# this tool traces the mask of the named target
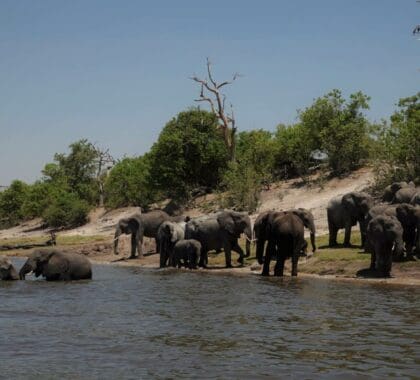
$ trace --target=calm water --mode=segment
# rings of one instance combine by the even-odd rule
[[[64,379],[199,378],[237,378],[244,379],[288,377],[297,378],[414,378],[420,376],[420,290],[416,288],[353,284],[303,279],[268,279],[257,276],[238,277],[197,273],[166,272],[105,266],[95,266],[94,280],[76,283],[48,283],[29,276],[26,282],[0,283],[0,379]]]

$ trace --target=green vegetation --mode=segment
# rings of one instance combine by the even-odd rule
[[[413,181],[418,184],[420,181],[420,92],[411,97],[400,99],[396,112],[391,116],[390,123],[384,121],[382,125],[376,126],[377,142],[375,146],[376,152],[375,151],[377,177],[376,190],[380,190],[389,184],[395,181]]]
[[[332,90],[299,112],[296,124],[287,126],[279,124],[275,132],[258,129],[235,134],[235,142],[228,147],[237,147],[233,155],[227,147],[223,129],[217,114],[196,108],[191,108],[178,114],[165,125],[150,151],[139,157],[123,158],[112,167],[105,167],[105,163],[114,162],[107,151],[102,151],[86,140],[80,140],[70,144],[68,154],[56,153],[52,163],[47,163],[42,171],[43,177],[33,184],[26,184],[21,181],[14,181],[7,190],[0,192],[0,227],[6,227],[34,217],[41,217],[50,226],[73,227],[84,223],[90,209],[101,204],[104,198],[106,207],[139,206],[146,209],[151,203],[171,198],[180,203],[187,201],[196,194],[213,191],[221,194],[220,203],[224,207],[253,211],[257,208],[261,190],[270,186],[273,181],[293,177],[300,177],[305,181],[314,170],[321,170],[324,176],[341,176],[368,162],[377,163],[377,192],[392,181],[401,180],[420,182],[420,93],[400,100],[397,109],[388,122],[377,125],[369,123],[363,112],[369,108],[369,97],[361,92],[353,93],[346,99],[339,90]]]
[[[150,186],[160,191],[163,196],[181,200],[189,198],[192,190],[198,187],[206,187],[214,189],[218,186],[222,173],[226,169],[228,160],[228,152],[221,133],[218,128],[216,114],[194,108],[180,113],[166,124],[159,136],[158,140],[152,147],[150,154]]]
[[[130,206],[140,206],[145,208],[156,199],[156,193],[149,184],[150,170],[150,164],[149,155],[132,158],[124,158],[114,166],[105,182],[105,195],[106,193],[105,205],[110,208],[114,208]]]

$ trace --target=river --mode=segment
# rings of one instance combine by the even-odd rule
[[[363,379],[391,377],[396,378],[416,378],[420,373],[420,288],[320,280],[307,278],[283,279],[176,271],[168,271],[97,265],[94,269],[94,280],[69,283],[50,283],[28,276],[28,281],[0,282],[0,379],[57,379],[230,378],[246,379],[265,378],[346,378]],[[19,269],[22,260],[14,260]]]

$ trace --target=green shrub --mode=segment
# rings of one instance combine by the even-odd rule
[[[383,187],[395,181],[411,181],[420,182],[420,92],[411,97],[400,99],[398,104],[398,108],[392,116],[390,124],[385,123],[379,128],[378,135],[379,146],[377,154],[376,171],[376,187]]]
[[[139,206],[144,208],[154,201],[156,197],[156,191],[153,191],[149,183],[149,171],[150,164],[147,156],[133,158],[125,158],[119,162],[113,167],[106,180],[105,185],[105,206],[112,208],[131,206]]]
[[[49,206],[45,210],[43,214],[43,218],[48,225],[52,227],[75,227],[86,223],[89,210],[89,204],[85,201],[80,199],[75,193],[62,192],[54,198]]]
[[[24,202],[29,186],[25,183],[18,180],[14,180],[11,184],[9,188],[0,193],[0,217],[1,223],[3,227],[7,227],[12,226],[16,224],[24,218],[24,214],[22,212],[22,203]]]
[[[221,133],[218,127],[216,114],[197,109],[192,109],[181,113],[166,124],[159,136],[158,140],[152,147],[150,154],[150,186],[157,190],[161,191],[164,196],[180,200],[189,198],[191,191],[198,187],[206,187],[215,189],[220,181],[222,173],[226,169],[229,156]]]
[[[239,211],[254,211],[257,209],[259,202],[262,183],[262,177],[258,174],[253,166],[244,161],[240,162],[230,162],[227,170],[224,175],[222,184],[225,191],[222,195],[222,207],[235,209]]]

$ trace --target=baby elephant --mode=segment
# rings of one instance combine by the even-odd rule
[[[198,258],[200,257],[201,249],[201,245],[199,241],[192,239],[185,240],[181,240],[176,243],[174,247],[172,265],[179,268],[182,266],[188,267],[190,269],[197,269]]]
[[[18,274],[9,258],[2,256],[0,256],[0,280],[4,280],[8,281],[13,280],[18,280],[19,278]]]
[[[26,262],[21,269],[19,273],[20,279],[24,280],[27,273],[34,272],[36,277],[43,276],[48,281],[64,281],[88,279],[92,279],[92,270],[90,261],[84,256],[79,254],[63,252],[58,250],[35,250],[28,258]]]

